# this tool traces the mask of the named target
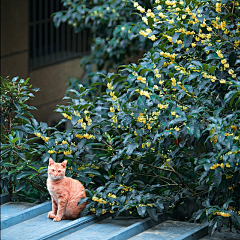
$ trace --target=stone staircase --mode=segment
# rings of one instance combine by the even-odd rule
[[[126,239],[137,240],[196,240],[200,239],[211,240],[228,239],[230,235],[226,232],[225,234],[211,237],[207,236],[207,226],[193,223],[167,220],[166,216],[163,214],[158,215],[158,223],[154,222],[149,218],[144,219],[136,218],[126,218],[120,217],[112,219],[110,215],[105,214],[98,218],[98,217],[92,215],[79,218],[75,220],[63,220],[59,222],[54,222],[50,219],[47,218],[47,214],[51,209],[51,202],[47,202],[42,204],[36,205],[31,203],[15,202],[6,202],[1,205],[1,240],[36,240],[55,239],[66,240],[70,239],[83,240],[122,240]],[[240,240],[240,235],[233,234],[229,240]]]

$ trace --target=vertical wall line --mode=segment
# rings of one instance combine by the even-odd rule
[[[55,61],[54,52],[54,36],[53,38],[54,30],[54,26],[52,21],[50,24],[50,63],[54,62]],[[53,3],[54,5],[54,0],[49,0],[50,2],[50,10],[52,14],[54,10],[54,8]]]
[[[66,43],[65,39],[66,35],[66,23],[62,23],[61,26],[62,24],[61,28],[62,26],[62,34],[61,38],[62,44],[62,58],[65,59],[66,57]]]
[[[68,59],[71,55],[70,48],[70,40],[71,28],[70,30],[71,26],[69,24],[67,27],[67,57]]]
[[[33,25],[32,23],[33,31],[33,40],[32,38],[33,44],[33,59],[32,64],[33,62],[32,66],[33,68],[37,65],[36,52],[36,10],[37,12],[36,4],[36,0],[32,0],[32,3],[33,9],[31,9],[33,12]]]
[[[44,11],[45,23],[45,29],[44,38],[45,36],[44,45],[45,48],[44,51],[45,49],[44,53],[45,57],[44,55],[44,63],[48,63],[48,20],[50,16],[48,16],[48,0],[45,0],[45,7]]]
[[[43,6],[42,1],[44,0],[40,0],[39,3],[39,36],[38,34],[39,42],[39,64],[41,67],[42,63],[42,33],[43,35],[42,30],[42,26],[43,22],[42,19],[43,21],[42,16],[42,6],[43,8],[42,4]]]
[[[56,60],[59,60],[60,54],[59,44],[60,36],[60,30],[59,32],[60,25],[56,30]],[[60,1],[56,1],[56,11],[60,11]]]
[[[77,33],[76,35],[73,27],[72,36],[73,34],[72,41],[72,46],[73,46],[71,50],[72,50],[72,54],[73,56],[77,55],[76,46],[76,39],[77,35],[76,37]]]

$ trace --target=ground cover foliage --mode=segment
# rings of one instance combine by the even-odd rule
[[[131,2],[135,9],[134,14],[138,14],[142,21],[133,25],[139,34],[147,38],[152,43],[152,47],[137,64],[122,65],[117,74],[109,73],[105,75],[99,70],[98,82],[92,83],[90,89],[80,85],[69,90],[69,104],[56,108],[65,118],[59,123],[70,120],[74,128],[62,132],[55,131],[48,139],[45,131],[47,127],[32,121],[23,132],[33,133],[43,141],[36,146],[39,155],[43,154],[39,165],[46,165],[49,157],[59,162],[68,158],[68,175],[80,180],[86,188],[88,197],[78,202],[89,201],[81,215],[91,212],[100,215],[109,212],[115,215],[150,216],[154,221],[158,212],[163,212],[181,220],[210,221],[209,233],[219,230],[223,225],[240,230],[239,214],[240,198],[240,173],[239,160],[240,152],[239,145],[240,119],[239,115],[240,105],[240,84],[239,80],[240,74],[240,7],[237,1],[157,1],[153,2],[151,8],[145,8],[136,2]],[[106,92],[89,101],[89,96],[99,86],[106,86]],[[2,164],[6,167],[5,159]]]

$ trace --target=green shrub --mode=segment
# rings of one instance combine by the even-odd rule
[[[48,142],[47,130],[50,130],[46,123],[38,123],[34,118],[31,112],[37,108],[27,105],[27,101],[33,97],[34,97],[32,91],[38,92],[40,89],[34,88],[28,83],[29,79],[26,80],[15,77],[10,81],[8,78],[4,80],[1,76],[1,114],[0,112],[1,121],[1,192],[9,192],[13,199],[24,199],[30,201],[45,201],[48,196],[45,182],[47,177],[46,168],[46,161],[49,159],[45,158],[46,153],[41,159],[43,149],[36,142],[39,138],[32,135],[40,129],[41,129],[43,134],[43,140]]]
[[[66,119],[70,119],[73,125],[72,138],[79,138],[77,146],[71,153],[73,174],[87,185],[89,202],[84,212],[92,211],[99,215],[109,211],[114,214],[137,214],[156,218],[156,212],[164,211],[182,219],[202,220],[210,221],[210,234],[225,225],[239,229],[238,215],[240,203],[239,192],[240,188],[239,147],[239,112],[240,108],[239,93],[240,86],[239,81],[240,62],[239,55],[240,18],[239,3],[230,1],[198,1],[156,1],[150,10],[143,10],[136,2],[132,3],[144,13],[139,13],[143,21],[137,24],[140,34],[152,40],[153,46],[144,56],[138,65],[132,64],[121,67],[119,74],[109,74],[105,76],[98,74],[106,80],[92,84],[92,90],[80,86],[79,91],[71,90],[75,95],[68,106],[60,106],[59,109]],[[94,91],[94,86],[106,84],[108,89],[92,102],[85,100],[90,91]],[[91,170],[95,165],[100,169]],[[78,165],[88,163],[88,167]]]
[[[65,106],[58,106],[57,111],[61,113],[65,119],[60,122],[70,120],[74,128],[63,132],[54,132],[40,149],[46,158],[50,156],[58,161],[68,159],[68,174],[80,180],[87,187],[88,203],[81,215],[93,212],[98,215],[110,212],[115,216],[119,214],[149,216],[156,221],[156,212],[164,212],[182,220],[210,221],[209,232],[211,233],[225,225],[240,230],[239,216],[240,196],[239,138],[240,126],[239,112],[240,108],[239,93],[240,61],[239,57],[240,15],[239,3],[234,1],[164,1],[156,0],[151,9],[144,9],[134,2],[136,13],[141,15],[143,22],[136,23],[132,28],[138,28],[139,34],[149,38],[153,42],[153,46],[137,64],[131,64],[120,67],[118,74],[109,73],[105,76],[99,71],[99,81],[92,84],[90,90],[81,85],[69,90],[71,97],[65,97],[71,101]],[[87,100],[89,95],[96,90],[97,85],[106,87],[106,91],[91,101]],[[38,137],[44,136],[44,132],[34,130]]]
[[[138,26],[132,27],[132,25],[141,19],[136,14],[132,14],[134,7],[129,1],[115,0],[98,0],[88,1],[90,0],[76,1],[62,0],[62,4],[66,9],[53,14],[53,22],[57,28],[61,24],[66,22],[73,27],[76,33],[83,31],[88,32],[89,37],[88,42],[91,46],[91,53],[83,57],[80,64],[84,69],[86,74],[79,79],[70,78],[69,85],[70,88],[74,88],[80,82],[89,87],[91,83],[98,82],[100,79],[96,72],[96,70],[104,73],[116,70],[119,65],[126,64],[128,58],[139,55],[142,52],[151,47],[151,42],[146,40],[145,38],[138,34]],[[151,6],[149,1],[140,0],[140,2],[149,7]],[[98,94],[100,94],[103,90],[98,88]]]

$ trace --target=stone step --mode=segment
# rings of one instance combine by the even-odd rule
[[[134,240],[186,240],[198,240],[202,237],[206,236],[207,234],[207,225],[201,225],[193,223],[168,220],[151,228],[129,239]]]
[[[35,217],[39,215],[47,212],[51,210],[51,202],[46,202],[42,204],[36,205],[36,204],[20,202],[9,202],[2,205],[1,206],[1,230],[12,226],[27,220]]]
[[[6,219],[11,217],[17,214],[19,214],[19,212],[23,212],[22,211],[32,207],[36,205],[37,204],[25,202],[9,202],[4,204],[0,206],[1,210],[1,220],[6,220]]]
[[[44,213],[28,220],[24,221],[1,230],[1,240],[27,240],[58,239],[62,236],[64,236],[80,229],[94,223],[103,219],[104,218],[98,218],[94,216],[89,216],[80,218],[76,220],[63,220],[55,223],[52,219],[47,218],[47,212]]]
[[[240,238],[240,233],[239,235],[235,229],[232,230],[232,233],[229,228],[225,227],[224,226],[221,230],[221,232],[215,231],[215,233],[211,236],[207,236],[203,238],[200,239],[203,240],[239,240]]]
[[[128,218],[118,217],[114,219],[110,218],[110,214],[104,214],[99,218],[92,215],[73,220],[63,220],[59,222],[53,222],[53,220],[47,218],[47,214],[51,209],[51,202],[47,202],[42,204],[36,205],[29,203],[9,202],[1,205],[1,240],[35,240],[56,239],[65,240],[69,239],[84,240],[123,240],[127,239],[136,240],[192,240],[218,240],[222,239],[231,240],[239,240],[239,235],[231,235],[226,227],[224,235],[216,233],[211,237],[207,235],[207,225],[203,225],[192,223],[167,220],[166,216],[163,214],[158,215],[158,222],[154,222],[149,218],[144,219],[134,218]]]
[[[148,229],[153,226],[157,225],[157,224],[166,220],[165,215],[161,214],[158,218],[158,223],[154,223],[150,218],[144,219],[132,218],[128,218],[118,217],[113,219],[111,218],[106,219],[94,224],[75,232],[60,239],[61,240],[66,240],[70,239],[79,240],[121,240],[128,239],[133,236]]]

